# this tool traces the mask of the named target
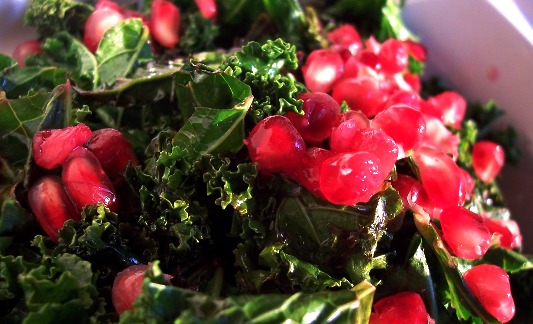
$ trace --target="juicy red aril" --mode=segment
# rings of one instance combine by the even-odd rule
[[[318,197],[324,199],[326,199],[320,190],[319,181],[320,172],[322,163],[333,155],[332,152],[322,148],[314,147],[307,149],[305,156],[303,158],[299,167],[292,170],[288,175],[306,188]]]
[[[217,15],[217,8],[215,0],[195,0],[195,2],[200,11],[203,16],[204,17],[208,19],[215,19]]]
[[[405,72],[405,74],[403,76],[404,81],[409,85],[414,92],[419,93],[420,93],[422,87],[421,83],[420,76],[409,72]]]
[[[389,96],[387,100],[384,104],[384,107],[387,108],[392,106],[396,104],[403,104],[407,105],[416,110],[420,111],[421,98],[415,91],[399,90],[393,93]]]
[[[460,201],[461,177],[459,168],[449,156],[441,151],[426,147],[423,147],[416,150],[413,155],[413,159],[417,166],[422,184],[424,188],[435,207],[442,208],[459,205]]]
[[[357,152],[353,153],[338,153],[324,161],[321,166],[319,180],[320,189],[327,200],[335,204],[348,205],[354,205],[360,202],[366,202],[376,193],[381,189],[382,183],[388,174],[388,171],[384,172],[380,169],[380,160],[376,155],[366,152]]]
[[[305,142],[288,118],[280,115],[274,115],[266,118],[257,123],[250,133],[249,137],[244,142],[248,149],[251,160],[256,163],[259,170],[267,173],[289,171],[293,168],[297,167],[304,155],[306,150]]]
[[[61,180],[58,176],[46,175],[35,182],[30,188],[28,195],[28,203],[32,211],[41,227],[45,232],[54,242],[58,242],[58,232],[62,227],[65,221],[69,219],[74,219],[79,220],[80,216],[76,211],[62,184]]]
[[[11,56],[17,61],[17,64],[21,67],[25,67],[25,61],[29,56],[42,53],[41,42],[36,40],[28,40],[16,46]]]
[[[503,220],[485,217],[484,222],[487,227],[491,233],[495,234],[499,239],[500,245],[505,248],[510,249],[514,249],[520,247],[522,242],[522,236],[519,228],[517,223],[513,220]]]
[[[428,146],[443,151],[444,153],[452,155],[456,159],[458,155],[458,147],[460,140],[458,135],[454,134],[443,124],[441,120],[435,117],[426,115],[424,113],[424,117],[426,126],[426,135],[422,141],[421,140],[420,146]]]
[[[129,143],[121,132],[112,128],[107,128],[94,131],[92,136],[84,146],[97,157],[104,171],[112,181],[116,181],[122,178],[123,173],[130,162],[134,166],[138,165],[137,159]]]
[[[414,58],[415,60],[423,62],[426,60],[426,49],[419,43],[412,40],[404,40],[402,42],[408,54]]]
[[[103,204],[112,211],[118,210],[118,202],[114,187],[102,168],[100,163],[95,155],[83,147],[79,147],[73,150],[63,164],[62,173],[62,179],[67,193],[79,211],[86,205]]]
[[[122,9],[119,4],[113,1],[109,0],[98,0],[94,8],[95,10],[102,9],[111,9],[121,13]]]
[[[343,122],[348,120],[352,120],[354,127],[358,128],[359,129],[369,128],[370,126],[370,120],[360,111],[352,110],[348,110],[348,111],[341,113],[339,120],[339,125],[335,125],[338,126]]]
[[[90,16],[86,20],[84,28],[84,34],[83,41],[85,45],[90,51],[94,53],[97,49],[100,42],[106,31],[120,22],[125,19],[121,12],[111,8],[111,7],[106,6],[92,12]]]
[[[383,98],[378,81],[370,77],[360,77],[353,79],[344,79],[337,83],[333,89],[332,96],[340,105],[344,100],[352,110],[360,110],[368,117],[372,117],[378,113],[382,102]]]
[[[477,177],[482,181],[486,183],[493,181],[501,170],[505,163],[505,152],[501,146],[491,141],[480,141],[474,144],[472,154],[472,166]]]
[[[398,73],[402,71],[407,67],[408,61],[408,57],[407,52],[402,42],[398,40],[391,38],[382,43],[380,49],[378,53],[378,57],[381,69],[382,72],[388,75],[392,75]]]
[[[150,266],[148,265],[133,265],[118,273],[114,280],[111,292],[112,302],[116,312],[120,314],[128,310],[133,309],[133,304],[137,297],[141,294],[144,278],[144,274]],[[170,280],[172,276],[165,274],[166,279]]]
[[[412,208],[414,204],[418,205],[425,209],[433,209],[430,203],[426,193],[422,186],[422,184],[414,178],[410,176],[402,174],[398,174],[397,178],[392,182],[392,187],[399,193],[405,208]]]
[[[516,310],[510,287],[509,275],[501,268],[495,265],[489,264],[480,264],[473,267],[464,273],[463,278],[466,284],[473,294],[479,301],[487,311],[499,321],[503,323],[509,322],[514,316]]]
[[[425,121],[421,113],[409,106],[402,104],[398,104],[390,107],[376,115],[371,123],[372,127],[381,129],[388,135],[393,138],[396,143],[401,149],[400,157],[405,156],[404,152],[412,149],[418,144],[425,134]]]
[[[464,98],[456,92],[450,91],[446,91],[428,99],[427,104],[424,108],[430,114],[441,119],[445,125],[451,126],[457,129],[461,129],[461,124],[464,118],[466,107],[466,102]]]
[[[319,49],[311,52],[302,68],[302,71],[305,84],[308,89],[313,92],[329,92],[333,86],[342,76],[344,69],[344,63],[341,55],[337,52],[326,49]]]
[[[345,143],[344,151],[337,150],[340,145],[332,137],[330,144],[334,152],[361,152],[359,151],[374,153],[380,160],[379,166],[380,170],[387,173],[391,171],[397,159],[398,153],[398,148],[394,140],[380,129],[374,129],[366,128],[368,129],[356,130],[352,132],[349,142]],[[337,128],[335,133],[337,133],[341,127]]]
[[[406,323],[413,324],[423,324],[434,323],[434,322],[427,312],[423,301],[419,294],[412,292],[401,292],[394,295],[380,299],[379,301],[375,302],[373,306],[374,312],[371,313],[369,323],[372,324],[402,324]]]
[[[469,200],[473,191],[475,186],[475,182],[471,175],[465,170],[461,168],[459,168],[460,173],[461,177],[460,201],[461,206],[465,201]]]
[[[285,115],[293,124],[306,142],[313,143],[319,143],[328,138],[330,135],[332,127],[337,124],[340,117],[340,106],[332,97],[325,93],[316,92],[312,93],[304,93],[299,96],[299,99],[303,100],[303,106],[304,116],[293,112],[289,112]]]
[[[151,5],[150,32],[154,39],[163,46],[169,48],[173,48],[178,44],[180,37],[181,13],[178,7],[171,2],[166,0],[154,0]]]
[[[484,223],[482,217],[475,213],[462,207],[457,206],[444,209],[440,215],[440,222],[442,230],[442,235],[444,240],[455,256],[466,259],[477,259],[483,256],[490,246],[492,235]]]
[[[36,133],[33,138],[32,145],[32,150],[33,158],[36,164],[45,169],[52,169],[61,165],[73,149],[84,144],[92,135],[92,131],[85,125],[81,123],[76,126],[71,126],[61,129],[44,130]]]
[[[341,46],[348,49],[354,55],[362,46],[361,38],[358,32],[353,25],[346,24],[341,26],[340,26],[327,34],[328,40],[333,44]]]

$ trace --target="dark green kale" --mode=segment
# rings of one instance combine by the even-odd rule
[[[88,1],[62,0],[32,0],[29,5],[24,15],[24,20],[26,24],[35,27],[41,37],[49,37],[61,31],[67,31],[74,36],[79,37],[83,34],[84,23],[93,10],[93,6],[86,3]]]

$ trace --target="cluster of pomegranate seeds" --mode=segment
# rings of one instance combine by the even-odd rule
[[[57,241],[59,231],[66,220],[71,219],[79,220],[81,209],[86,205],[103,204],[112,211],[118,211],[118,200],[114,185],[119,185],[123,179],[122,175],[128,164],[138,165],[137,159],[130,145],[122,134],[114,129],[103,129],[93,132],[85,125],[81,123],[61,129],[42,130],[34,135],[32,146],[33,158],[36,164],[42,168],[48,170],[61,169],[61,177],[53,175],[45,175],[32,184],[29,190],[28,201],[30,207],[40,225],[53,241]]]
[[[366,201],[389,185],[399,192],[406,209],[423,210],[437,222],[441,236],[450,252],[457,257],[470,260],[481,258],[498,237],[500,246],[511,249],[520,247],[521,237],[516,223],[474,213],[462,206],[471,198],[475,183],[473,176],[457,164],[460,139],[458,135],[466,110],[466,100],[456,92],[449,91],[424,99],[420,95],[420,79],[408,71],[409,58],[424,61],[425,50],[415,42],[390,39],[382,43],[373,38],[362,41],[356,29],[350,25],[344,25],[328,34],[331,47],[310,52],[302,69],[303,79],[310,92],[299,96],[303,101],[303,116],[290,111],[285,117],[279,116],[269,117],[256,125],[245,142],[252,161],[257,163],[258,170],[268,173],[280,172],[293,179],[319,197],[335,204],[354,205]],[[378,301],[374,307],[370,323],[426,323],[430,321],[420,296],[414,293],[403,293]],[[474,267],[465,276],[465,280],[481,303],[499,320],[506,321],[512,317],[514,309],[505,271],[489,268],[486,276],[502,283],[503,293],[486,296],[490,290],[482,285],[488,283]],[[492,182],[501,170],[505,159],[503,149],[495,143],[481,140],[472,147],[473,174],[483,182]],[[408,158],[415,164],[411,174],[394,173],[396,160]],[[350,108],[342,113],[339,108],[344,103]]]
[[[434,323],[434,321],[427,312],[423,300],[419,294],[412,292],[405,291],[381,299],[373,304],[374,311],[371,313],[369,323],[372,324],[401,324],[405,323],[416,324],[429,324]]]
[[[144,26],[148,28],[154,41],[160,45],[167,48],[173,48],[179,43],[180,37],[181,13],[180,9],[172,1],[164,0],[153,0],[151,4],[151,14],[149,18],[139,12],[121,7],[118,3],[110,0],[98,0],[95,6],[95,9],[85,22],[83,42],[91,52],[96,52],[99,44],[106,31],[120,22],[126,19],[133,18],[141,18]],[[205,18],[215,20],[217,15],[217,8],[215,0],[194,0],[200,12]]]

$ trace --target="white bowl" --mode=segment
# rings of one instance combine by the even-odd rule
[[[428,48],[428,58],[425,75],[438,75],[450,86],[462,94],[468,99],[484,103],[492,99],[505,113],[498,126],[513,125],[518,132],[519,138],[518,142],[523,154],[521,162],[518,166],[506,166],[502,173],[500,184],[513,218],[518,221],[524,238],[524,252],[533,253],[533,217],[530,205],[533,200],[533,15],[533,0],[469,0],[408,0],[402,13],[408,28],[420,37],[422,43]]]

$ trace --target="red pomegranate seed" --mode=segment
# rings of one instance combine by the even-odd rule
[[[520,247],[522,243],[522,236],[518,224],[513,220],[503,220],[487,217],[484,217],[484,222],[487,227],[492,234],[496,234],[499,238],[500,245],[505,248],[510,249],[514,249]]]
[[[110,6],[105,6],[92,12],[91,14],[85,22],[83,42],[88,49],[92,52],[96,52],[99,44],[106,31],[120,22],[125,19],[121,12],[114,9]]]
[[[466,102],[464,98],[456,92],[451,91],[447,91],[429,98],[423,112],[432,115],[441,119],[445,125],[451,126],[457,129],[460,129],[466,110]]]
[[[215,0],[195,0],[195,2],[200,11],[204,18],[209,19],[215,19],[217,16],[217,8]]]
[[[472,154],[472,165],[475,173],[478,178],[485,183],[492,182],[500,172],[505,163],[505,152],[501,146],[491,141],[480,141],[474,144]]]
[[[400,158],[404,157],[406,152],[414,148],[422,139],[425,135],[425,120],[420,112],[405,104],[396,104],[377,114],[371,122],[371,127],[381,129],[394,140],[400,149]]]
[[[306,148],[305,142],[288,118],[280,115],[274,115],[261,120],[252,130],[249,136],[244,142],[248,149],[251,161],[257,163],[257,169],[265,173],[280,172],[287,172],[294,168],[299,167],[299,163],[305,154]]]
[[[384,104],[384,110],[387,108],[397,104],[402,104],[407,105],[416,110],[420,111],[421,100],[420,96],[417,92],[404,90],[399,90],[392,93]]]
[[[329,144],[332,151],[337,153],[344,152],[349,152],[354,151],[353,147],[355,138],[360,135],[357,134],[363,129],[365,129],[368,127],[361,127],[365,125],[362,124],[360,119],[355,118],[344,121],[337,126],[332,129]]]
[[[63,164],[62,173],[62,178],[66,191],[79,211],[86,205],[90,205],[102,203],[112,211],[118,210],[118,199],[112,184],[95,155],[83,147],[79,147],[73,150]]]
[[[118,12],[121,12],[122,10],[121,6],[117,3],[113,1],[109,0],[98,0],[94,7],[95,10],[102,9],[109,9],[114,10]]]
[[[509,275],[501,268],[495,265],[489,264],[480,264],[473,267],[464,273],[463,278],[466,284],[474,295],[489,313],[502,323],[507,323],[514,317],[516,310],[510,286]]]
[[[34,135],[32,143],[32,154],[36,164],[45,169],[52,169],[61,165],[73,149],[84,144],[92,135],[92,131],[85,125],[81,123],[76,126],[71,126],[61,129],[55,129],[39,131]]]
[[[320,143],[329,137],[333,126],[337,124],[340,117],[340,106],[331,96],[325,93],[316,92],[312,93],[302,93],[298,99],[304,100],[302,108],[304,112],[304,116],[293,112],[289,112],[285,115],[293,124],[306,142],[311,143]]]
[[[458,153],[458,146],[460,142],[460,139],[458,135],[454,134],[444,125],[440,119],[430,116],[423,114],[424,116],[426,127],[426,134],[425,138],[421,141],[419,146],[425,146],[432,147],[443,152],[452,156],[454,160],[457,159]]]
[[[460,201],[461,206],[465,202],[470,199],[475,186],[475,181],[469,173],[465,170],[461,168],[459,168],[460,173],[461,177]]]
[[[376,71],[379,67],[379,59],[378,55],[374,52],[370,50],[366,49],[362,49],[356,53],[356,56],[359,62],[360,62],[366,66]]]
[[[133,309],[133,304],[137,297],[141,294],[144,278],[144,274],[150,266],[148,265],[133,265],[118,273],[114,280],[111,292],[112,303],[117,313],[121,314],[126,311]],[[165,274],[166,279],[170,280],[172,276]]]
[[[359,129],[369,128],[370,126],[370,120],[360,111],[352,110],[348,110],[348,111],[341,113],[339,120],[339,125],[335,125],[338,126],[343,122],[349,120],[353,120],[354,125]]]
[[[153,0],[151,7],[150,28],[150,32],[153,38],[161,45],[168,48],[172,48],[176,46],[180,39],[181,12],[175,4],[166,0]]]
[[[360,202],[366,202],[376,193],[380,190],[383,182],[388,174],[388,171],[384,172],[380,169],[380,160],[376,155],[366,152],[358,152],[354,153],[338,153],[323,162],[320,171],[319,182],[320,188],[327,200],[335,204],[346,205],[354,205]]]
[[[419,43],[415,41],[407,39],[409,40],[407,40],[402,41],[402,42],[408,54],[414,58],[415,60],[423,62],[426,60],[426,49]]]
[[[332,96],[340,105],[344,100],[352,110],[360,110],[368,117],[374,117],[379,111],[381,106],[385,99],[380,88],[378,81],[370,77],[359,77],[354,79],[344,79],[335,85],[332,92]]]
[[[12,56],[20,67],[25,67],[25,61],[29,56],[42,53],[41,42],[36,40],[29,40],[24,42],[23,42],[16,46],[12,54]]]
[[[402,199],[403,205],[407,208],[412,208],[413,204],[419,205],[424,209],[429,210],[433,209],[433,208],[425,191],[420,182],[414,178],[408,175],[398,174],[397,178],[392,182],[392,187],[397,190],[400,195]]]
[[[414,92],[419,93],[421,92],[422,86],[420,78],[418,75],[407,72],[404,73],[403,78],[408,85],[409,85]]]
[[[440,215],[440,222],[442,230],[442,235],[444,240],[450,248],[453,254],[460,258],[469,259],[477,259],[483,256],[490,246],[492,235],[484,223],[482,217],[475,213],[462,207],[457,206],[444,209]]]
[[[417,166],[421,181],[424,188],[435,207],[442,209],[453,206],[458,206],[460,202],[461,178],[459,168],[449,156],[441,151],[426,147],[421,147],[414,152],[413,159]]]
[[[382,171],[387,173],[391,171],[398,157],[398,147],[393,139],[380,129],[376,129],[366,128],[368,129],[356,130],[351,134],[350,142],[344,144],[346,144],[344,151],[338,150],[338,148],[342,146],[332,137],[330,143],[332,151],[337,152],[368,152],[375,154],[380,159],[379,167]]]
[[[311,52],[302,68],[302,71],[305,84],[308,89],[313,92],[329,92],[333,86],[342,76],[344,69],[344,63],[340,54],[337,52],[326,49],[319,49]]]
[[[408,61],[408,57],[407,52],[402,42],[396,39],[391,38],[382,43],[380,49],[378,53],[378,57],[380,66],[382,72],[388,75],[392,75],[400,72],[407,68]]]
[[[320,189],[319,180],[320,171],[322,163],[333,155],[332,152],[322,148],[312,147],[307,149],[306,153],[302,160],[300,167],[291,170],[288,175],[306,188],[318,197],[326,200]]]
[[[45,232],[54,242],[58,242],[58,232],[62,227],[65,221],[72,219],[80,220],[81,216],[76,211],[62,184],[61,179],[57,176],[49,175],[45,175],[35,182],[30,188],[28,195],[28,203],[32,211],[41,227]]]
[[[137,159],[129,143],[121,132],[112,128],[106,128],[94,131],[92,137],[85,143],[85,147],[97,157],[103,169],[110,179],[114,182],[122,178],[123,173],[130,162],[134,166],[138,165]]]
[[[371,313],[369,323],[372,324],[402,324],[406,323],[413,324],[427,324],[434,323],[434,321],[427,312],[423,301],[419,294],[405,291],[407,292],[401,292],[391,296],[383,298],[373,304],[374,312]]]
[[[328,40],[333,44],[341,46],[348,49],[352,54],[356,53],[362,46],[361,38],[358,32],[354,26],[349,24],[344,25],[340,26],[327,34]]]

